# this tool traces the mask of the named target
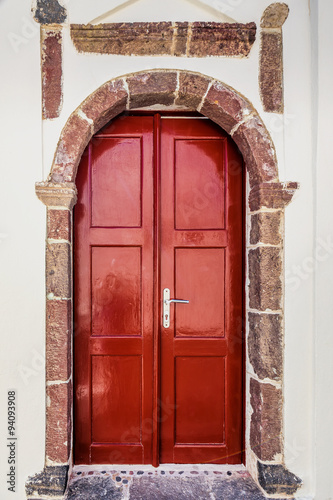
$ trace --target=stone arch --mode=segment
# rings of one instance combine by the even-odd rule
[[[54,467],[65,479],[71,455],[72,427],[71,421],[72,399],[71,343],[72,339],[71,312],[71,283],[72,275],[71,252],[71,210],[76,201],[75,177],[82,153],[93,135],[108,122],[123,111],[155,105],[181,108],[199,112],[216,123],[229,133],[238,146],[244,158],[250,188],[248,196],[247,223],[250,229],[247,239],[247,315],[248,397],[250,410],[246,415],[248,468],[263,489],[270,493],[281,493],[281,480],[284,487],[283,493],[294,493],[300,481],[284,467],[283,438],[283,354],[284,337],[283,326],[283,226],[284,208],[292,199],[297,183],[280,183],[274,146],[268,132],[256,111],[248,100],[230,87],[212,78],[194,72],[171,70],[150,70],[117,78],[104,84],[89,96],[70,116],[61,133],[48,179],[36,184],[36,193],[47,207],[46,288],[46,371],[48,404],[46,418],[46,462],[43,474],[48,477],[54,473]]]

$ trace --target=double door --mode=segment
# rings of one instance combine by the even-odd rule
[[[242,326],[243,322],[242,251],[242,160],[235,146],[227,135],[206,118],[152,115],[122,116],[114,120],[92,139],[82,159],[77,176],[78,198],[74,216],[74,408],[75,462],[88,464],[229,463],[240,463],[242,444]]]

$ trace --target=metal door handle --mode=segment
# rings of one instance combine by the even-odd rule
[[[170,303],[189,303],[189,300],[175,299],[170,299],[170,289],[166,288],[163,291],[163,327],[167,329],[170,325]]]

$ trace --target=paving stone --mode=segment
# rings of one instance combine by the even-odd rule
[[[238,478],[230,478],[214,482],[212,488],[212,493],[216,499],[231,500],[238,500],[242,499],[251,500],[261,500],[266,498],[260,491],[252,479],[249,477],[241,480]]]
[[[202,478],[181,478],[177,477],[173,478],[160,476],[155,478],[142,477],[139,479],[135,479],[130,487],[130,498],[134,500],[199,500],[211,500],[209,485],[203,482]]]
[[[110,477],[95,477],[85,477],[70,484],[66,500],[104,500],[121,500],[123,497],[122,487],[116,487]]]

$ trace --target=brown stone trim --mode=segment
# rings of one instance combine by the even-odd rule
[[[48,207],[71,210],[75,204],[77,199],[77,192],[76,187],[74,183],[67,182],[61,183],[54,183],[46,181],[47,182],[37,182],[35,185],[35,189],[37,197]]]
[[[249,199],[249,205],[252,212],[263,208],[272,209],[282,209],[290,203],[296,191],[299,187],[298,183],[293,182],[281,183],[277,182],[271,183],[264,183],[256,184],[250,192]]]
[[[72,384],[69,380],[68,382],[51,385],[47,385],[46,392],[47,403],[46,408],[46,465],[64,464],[68,462],[71,449],[71,415],[72,393]]]
[[[71,346],[72,342],[71,327],[71,317],[72,301],[63,299],[57,300],[47,299],[46,304],[46,382],[64,382],[70,379],[71,375]]]
[[[249,285],[249,300],[250,308],[260,311],[265,311],[268,309],[272,311],[277,311],[281,310],[282,304],[282,259],[281,248],[262,246],[254,249],[250,249],[248,253]]]
[[[250,400],[253,411],[251,419],[250,430],[250,442],[251,448],[255,453],[259,459],[266,461],[275,461],[277,458],[280,463],[281,457],[277,456],[283,452],[282,437],[282,403],[283,405],[282,390],[269,383],[262,383],[252,378],[250,380]]]
[[[283,97],[283,51],[282,26],[289,14],[289,7],[284,3],[274,3],[267,7],[263,14],[261,21],[260,51],[259,80],[260,94],[263,105],[264,111],[271,112],[283,113],[284,106]]]
[[[239,56],[243,57],[248,55],[255,40],[256,32],[256,26],[254,22],[245,24],[237,23],[197,22],[192,23],[182,22],[173,23],[169,22],[136,22],[132,23],[109,23],[94,25],[71,24],[70,29],[72,41],[79,52],[145,56],[150,55],[163,55],[196,57],[217,56]]]
[[[283,232],[282,224],[283,222],[283,214],[282,210],[277,210],[273,212],[261,212],[251,215],[250,245],[256,245],[260,243],[265,244],[278,246],[282,244]]]
[[[283,370],[283,348],[282,325],[282,315],[278,313],[274,314],[264,314],[249,312],[248,315],[249,323],[248,348],[249,360],[252,365],[255,374],[261,379],[266,378],[277,381],[281,381]]]
[[[51,119],[56,118],[59,116],[62,104],[62,27],[53,25],[51,27],[45,26],[41,26],[41,61],[42,83],[42,115],[43,119]]]

